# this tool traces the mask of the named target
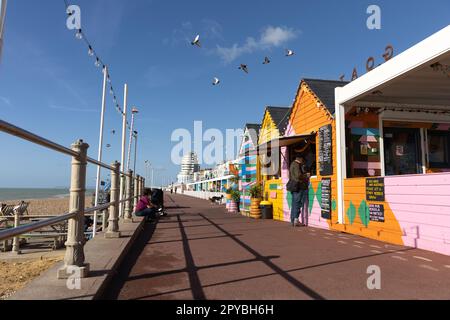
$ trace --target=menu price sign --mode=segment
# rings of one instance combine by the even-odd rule
[[[385,222],[385,210],[384,205],[376,204],[370,204],[369,207],[369,213],[370,221],[377,222]]]
[[[366,179],[366,193],[367,201],[384,202],[385,200],[385,187],[384,178],[370,178]]]
[[[319,156],[320,176],[329,176],[333,175],[333,147],[332,140],[333,134],[331,125],[323,127],[319,129]]]
[[[322,193],[321,212],[322,218],[329,220],[331,219],[332,207],[332,183],[331,179],[327,178],[328,179],[322,179],[321,188]]]

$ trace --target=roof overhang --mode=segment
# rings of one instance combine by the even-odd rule
[[[271,149],[275,148],[279,148],[286,147],[297,144],[298,143],[305,142],[309,139],[315,138],[316,134],[314,131],[313,133],[293,136],[287,137],[283,137],[274,139],[266,143],[259,145],[257,149],[259,154],[260,153],[266,152]]]
[[[226,176],[220,177],[207,180],[192,182],[191,182],[186,185],[190,186],[198,184],[209,183],[211,183],[225,180],[229,180],[236,177],[233,175],[228,175]]]
[[[431,66],[438,63],[442,66],[450,66],[450,26],[447,27],[438,32],[361,77],[340,89],[336,101],[338,105],[351,106],[365,106],[387,104],[444,107],[450,107],[450,74],[446,75],[450,70],[435,70]]]

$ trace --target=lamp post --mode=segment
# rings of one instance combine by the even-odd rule
[[[136,172],[136,168],[137,156],[137,152],[138,136],[138,131],[134,131],[135,144],[135,148],[134,163],[134,167],[133,171]]]
[[[98,156],[98,162],[102,162],[103,135],[104,129],[104,119],[106,104],[106,90],[108,75],[108,69],[106,65],[103,70],[104,79],[103,80],[102,103],[101,115],[100,124],[99,143]],[[97,207],[99,200],[100,183],[101,173],[101,167],[97,166],[96,188],[95,197],[95,207]],[[94,214],[93,229],[93,239],[96,235],[97,221],[97,216],[98,212],[96,210]]]
[[[151,166],[151,162],[150,164],[149,160],[145,160],[145,170],[146,180],[149,181],[149,167]]]
[[[1,59],[3,44],[4,25],[6,14],[7,0],[0,0],[0,59]]]
[[[124,86],[124,109],[122,117],[122,139],[121,162],[121,166],[120,168],[121,172],[125,172],[125,168],[126,144],[126,139],[127,117],[127,110],[128,90],[128,86],[126,83]],[[121,201],[125,199],[125,176],[121,174],[120,177],[120,199]],[[121,203],[119,206],[119,216],[123,218],[124,204]]]
[[[134,128],[135,117],[139,112],[137,108],[136,107],[132,109],[132,118],[131,122],[130,135],[128,153],[127,170],[131,169],[130,168],[131,156],[132,143]]]

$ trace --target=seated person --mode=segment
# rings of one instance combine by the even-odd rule
[[[144,217],[148,220],[153,219],[156,217],[156,208],[152,203],[150,200],[151,194],[151,190],[147,188],[146,190],[145,188],[144,194],[138,202],[135,209],[135,215],[138,217]]]

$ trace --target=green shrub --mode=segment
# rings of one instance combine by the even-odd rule
[[[241,202],[240,201],[240,192],[236,191],[232,191],[231,194],[232,200],[237,203]]]
[[[252,199],[261,199],[262,197],[262,189],[261,185],[257,184],[250,188],[250,194]]]

